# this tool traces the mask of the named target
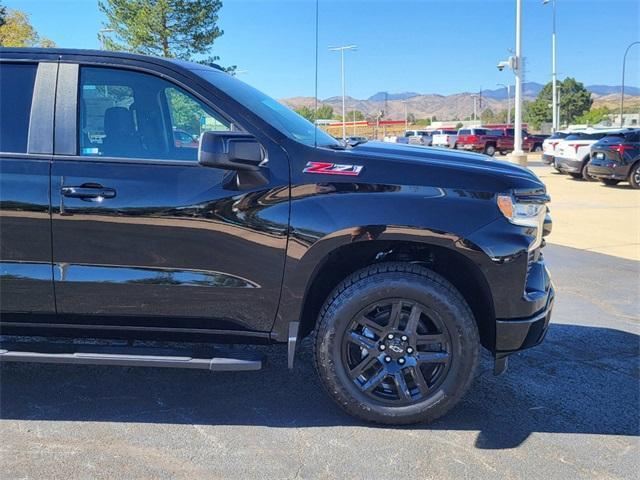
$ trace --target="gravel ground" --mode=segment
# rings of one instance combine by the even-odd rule
[[[491,359],[485,354],[475,383],[463,402],[446,417],[431,425],[400,428],[381,428],[359,423],[341,412],[322,391],[311,365],[309,345],[303,344],[295,370],[287,372],[284,348],[258,348],[269,353],[269,365],[264,372],[212,374],[206,372],[156,369],[9,364],[0,366],[1,479],[92,478],[117,479],[148,478],[444,478],[634,478],[640,468],[638,282],[639,262],[552,245],[545,252],[559,293],[552,327],[542,346],[513,356],[507,374],[493,377]]]

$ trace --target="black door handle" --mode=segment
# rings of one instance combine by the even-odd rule
[[[101,186],[102,185],[82,185],[80,186],[65,186],[61,188],[62,195],[69,198],[76,198],[90,200],[92,199],[100,201],[103,199],[115,198],[116,193],[115,189]]]

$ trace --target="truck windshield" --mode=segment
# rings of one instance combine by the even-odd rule
[[[232,76],[213,69],[201,68],[192,71],[213,85],[221,90],[269,124],[288,137],[294,140],[309,146],[321,146],[328,147],[341,146],[342,144],[325,132],[304,118],[272,98]]]

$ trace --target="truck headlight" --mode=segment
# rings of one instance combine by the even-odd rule
[[[544,203],[528,202],[522,202],[514,201],[513,197],[509,195],[498,195],[497,200],[498,207],[504,216],[512,223],[516,225],[528,227],[535,227],[540,228],[546,211],[546,206]]]

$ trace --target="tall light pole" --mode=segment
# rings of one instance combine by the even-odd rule
[[[330,47],[329,48],[330,51],[340,51],[341,55],[341,73],[342,95],[342,124],[343,142],[346,142],[346,94],[345,77],[344,54],[345,50],[354,50],[358,47],[355,45],[346,45],[348,46]]]
[[[477,122],[477,102],[478,95],[476,94],[472,94],[471,97],[473,100],[473,117],[474,125],[476,121]]]
[[[508,102],[507,107],[507,125],[511,125],[511,100],[510,85],[506,85],[498,82],[497,86],[501,86],[507,89],[507,98]]]
[[[626,59],[628,51],[635,45],[640,44],[640,41],[635,41],[628,45],[626,49],[623,57],[622,74],[621,99],[620,106],[620,127],[622,127],[624,122],[623,118],[624,110],[624,97],[625,81]]]
[[[113,33],[115,30],[111,28],[106,28],[99,30],[99,34],[101,46],[101,50],[105,50],[105,34],[108,33]]]
[[[408,113],[407,102],[406,100],[402,100],[401,102],[404,106],[405,127],[405,132],[408,128]]]
[[[526,166],[527,158],[522,149],[522,62],[521,28],[522,18],[522,0],[516,0],[516,24],[515,59],[513,59],[515,76],[515,110],[514,133],[514,144],[513,159],[522,165]]]
[[[558,110],[557,80],[556,59],[556,0],[543,0],[543,5],[551,3],[552,5],[552,131],[555,132],[559,129]]]

